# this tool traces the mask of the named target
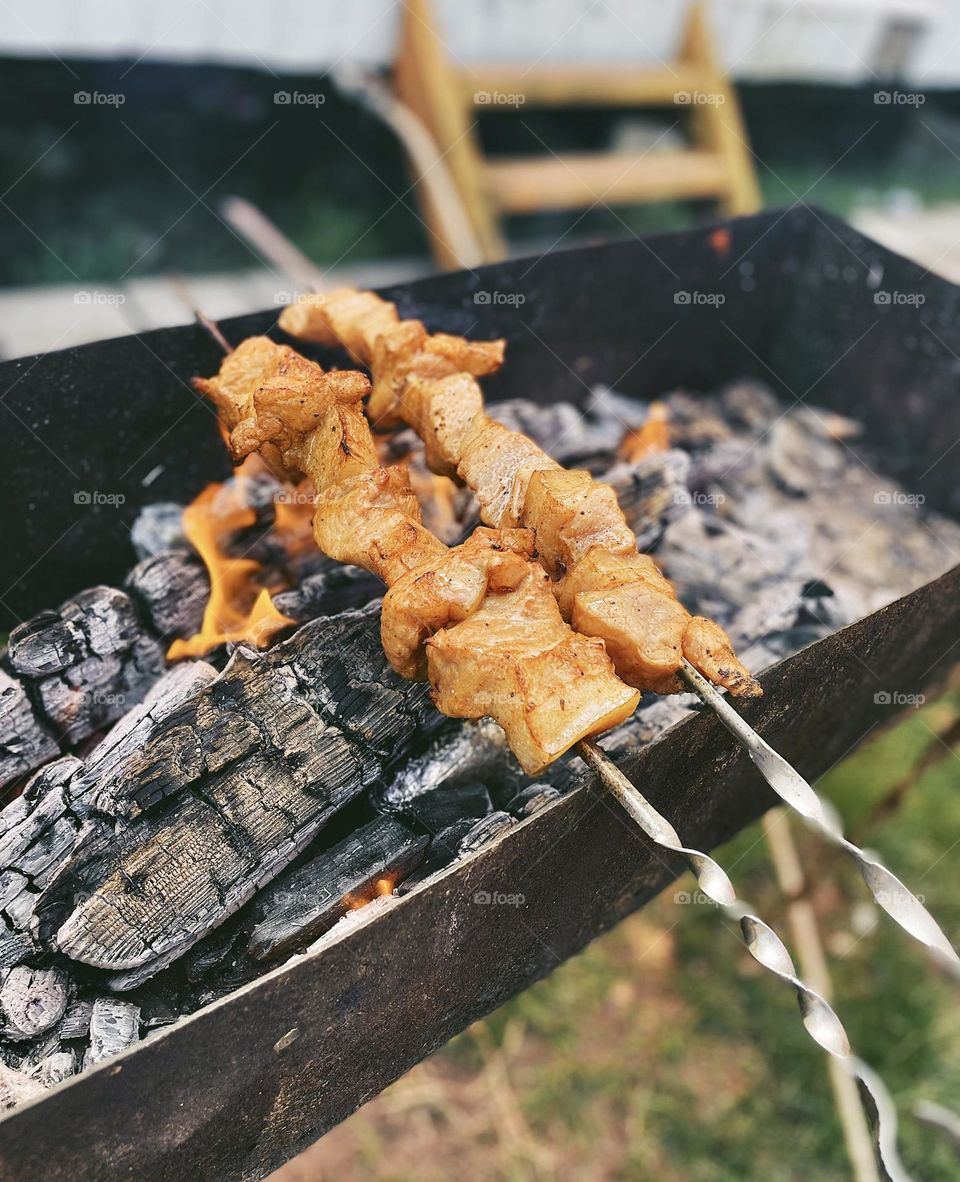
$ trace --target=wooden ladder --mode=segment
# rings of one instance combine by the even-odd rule
[[[507,253],[500,220],[504,214],[589,207],[598,201],[611,205],[678,199],[715,199],[727,214],[753,213],[760,205],[759,190],[736,94],[719,68],[701,3],[691,4],[677,61],[669,65],[637,67],[632,65],[548,66],[480,65],[467,69],[450,60],[428,0],[406,0],[393,83],[397,95],[420,119],[435,140],[487,262],[500,259]],[[678,107],[691,113],[691,143],[686,149],[658,151],[644,156],[614,151],[485,158],[475,131],[475,111],[502,107],[511,95],[521,95],[524,106]],[[457,266],[458,251],[445,237],[442,221],[425,186],[417,187],[437,263],[448,268]]]

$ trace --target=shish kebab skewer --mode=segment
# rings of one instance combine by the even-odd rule
[[[883,1082],[870,1067],[852,1053],[848,1035],[830,1003],[798,977],[791,956],[775,931],[740,902],[726,872],[707,854],[684,846],[673,826],[649,802],[598,746],[588,739],[581,739],[576,747],[603,787],[612,794],[653,843],[673,855],[680,855],[692,871],[701,890],[739,924],[745,945],[754,959],[795,991],[805,1027],[813,1040],[837,1061],[864,1087],[872,1102],[877,1154],[886,1176],[894,1182],[912,1182],[899,1157],[896,1138],[897,1120],[894,1104]],[[277,400],[274,388],[255,385],[262,375],[257,369],[270,352],[266,338],[250,338],[233,352],[216,324],[198,312],[197,319],[229,355],[216,379],[195,379],[194,386],[212,398],[229,423],[235,407],[250,413],[232,427],[229,438],[232,456],[237,459],[257,437],[262,441],[256,448],[281,479],[290,478],[289,459],[278,465],[274,447],[282,437],[290,452],[291,439],[279,430],[281,419],[289,430],[306,434],[296,447],[295,455],[304,457],[306,473],[322,488],[326,461],[321,458],[329,447],[325,385],[321,368],[280,347],[273,345],[285,373],[311,378],[298,386],[296,399]],[[317,540],[327,537],[321,514]]]
[[[581,740],[618,724],[634,711],[640,695],[617,677],[601,641],[579,635],[562,618],[543,568],[533,558],[533,531],[478,529],[465,543],[450,549],[421,524],[418,504],[402,466],[381,467],[361,400],[370,388],[366,377],[354,371],[326,372],[288,347],[254,336],[228,354],[214,379],[194,379],[194,386],[215,403],[228,434],[228,445],[235,462],[256,451],[280,480],[311,479],[317,491],[313,533],[321,550],[335,560],[360,566],[381,578],[389,588],[381,613],[381,641],[391,665],[405,678],[430,681],[434,702],[443,714],[466,718],[493,717],[504,729],[510,747],[526,774],[534,775]]]
[[[496,369],[503,354],[504,341],[473,343],[485,364],[451,373],[453,337],[427,333],[421,321],[400,319],[395,306],[372,293],[343,289],[306,295],[282,311],[279,326],[296,339],[344,348],[374,376],[368,414],[377,426],[410,425],[424,441],[427,463],[435,472],[456,476],[476,492],[483,522],[496,526],[524,525],[536,531],[538,554],[552,577],[562,613],[578,632],[603,638],[620,677],[638,688],[668,693],[685,687],[697,693],[743,746],[772,789],[809,824],[854,857],[876,902],[906,931],[928,949],[953,976],[960,975],[960,958],[933,917],[895,875],[844,837],[833,814],[806,780],[750,727],[709,682],[725,687],[734,696],[755,696],[763,691],[735,657],[726,634],[712,621],[689,616],[651,558],[637,552],[637,544],[610,487],[596,481],[588,471],[566,471],[529,438],[498,423],[486,414],[477,375]]]

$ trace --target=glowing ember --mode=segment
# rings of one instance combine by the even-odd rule
[[[376,899],[392,895],[396,885],[395,878],[386,875],[359,891],[344,896],[343,902],[348,911],[360,909]]]
[[[648,417],[641,427],[626,434],[618,450],[618,457],[633,464],[648,455],[670,450],[669,412],[663,402],[651,402]]]
[[[251,475],[244,464],[231,484],[211,484],[182,512],[184,533],[201,557],[207,569],[211,589],[200,631],[187,639],[177,639],[169,648],[167,656],[171,661],[204,655],[225,642],[243,640],[260,647],[266,646],[277,632],[293,622],[274,608],[269,591],[258,580],[262,570],[261,564],[253,559],[229,557],[225,545],[238,531],[256,524],[255,511],[243,502],[244,476]]]

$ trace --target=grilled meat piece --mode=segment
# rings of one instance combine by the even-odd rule
[[[365,376],[347,371],[328,373],[287,347],[254,337],[226,358],[217,377],[197,380],[194,386],[214,400],[229,431],[229,447],[236,460],[257,450],[277,476],[286,480],[312,479],[318,493],[313,535],[327,556],[372,571],[390,586],[382,611],[381,638],[390,663],[403,677],[430,680],[437,708],[454,717],[493,717],[503,725],[509,744],[526,772],[537,773],[581,738],[620,722],[634,710],[640,696],[617,677],[602,644],[574,632],[563,620],[544,571],[534,560],[530,531],[480,529],[466,543],[451,550],[424,528],[406,468],[381,465],[360,401],[370,386]],[[425,340],[420,365],[442,376],[458,364],[490,365],[489,351],[452,338]],[[392,322],[361,298],[353,301],[363,319]],[[357,352],[362,341],[354,333],[348,347]],[[513,641],[504,634],[507,620],[512,621]],[[453,415],[448,429],[456,434]]]
[[[734,656],[730,642],[718,624],[691,619],[662,575],[653,581],[649,567],[638,563],[637,543],[612,490],[585,471],[566,471],[527,436],[487,417],[476,376],[495,370],[503,356],[503,341],[473,343],[445,334],[427,335],[420,321],[401,321],[395,307],[373,294],[344,290],[309,297],[283,311],[279,325],[293,336],[329,345],[340,343],[373,372],[374,389],[369,408],[370,418],[380,426],[405,421],[424,439],[428,464],[437,472],[458,475],[477,495],[484,523],[502,529],[520,525],[536,531],[539,558],[553,579],[563,613],[578,631],[604,640],[620,676],[631,685],[661,693],[680,690],[678,672],[685,657],[710,679],[739,697],[760,694],[760,687]]]

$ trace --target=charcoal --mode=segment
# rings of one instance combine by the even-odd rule
[[[169,669],[155,684],[140,703],[121,718],[86,758],[72,778],[69,791],[74,810],[86,818],[94,797],[97,810],[114,813],[119,807],[104,786],[113,783],[128,759],[135,757],[156,728],[214,679],[216,672],[212,665],[200,660],[181,662]]]
[[[734,425],[743,427],[753,434],[760,434],[782,413],[782,409],[775,395],[764,385],[751,381],[740,381],[729,386],[720,394],[720,403],[725,418]]]
[[[459,853],[461,844],[467,834],[471,833],[477,823],[474,818],[463,818],[448,826],[431,839],[423,865],[425,872],[430,873],[452,861]]]
[[[806,625],[819,626],[822,635],[835,631],[852,623],[859,615],[858,605],[852,601],[847,593],[836,591],[822,580],[813,579],[807,582],[801,589],[801,605],[796,622],[800,626]]]
[[[502,729],[491,720],[486,719],[445,730],[423,755],[411,760],[391,779],[374,790],[374,804],[386,810],[405,809],[414,800],[439,787],[454,787],[460,784],[480,781],[491,787],[498,784],[519,787],[526,781],[508,747]]]
[[[42,1094],[44,1089],[42,1084],[32,1077],[9,1066],[0,1063],[0,1112],[12,1109]]]
[[[646,551],[652,549],[659,541],[668,525],[686,512],[691,502],[687,488],[690,459],[684,452],[674,449],[666,452],[651,454],[634,463],[618,462],[604,473],[603,480],[613,487],[628,523],[636,535],[639,549]]]
[[[328,568],[322,569],[302,579],[296,588],[274,595],[274,606],[282,613],[295,621],[302,622],[324,616],[335,615],[344,611],[362,607],[382,593],[382,584],[374,576],[358,567],[331,563]]]
[[[57,1031],[59,1038],[64,1041],[86,1038],[89,1034],[93,1005],[92,1000],[84,999],[74,999],[68,1004]]]
[[[716,411],[714,399],[700,397],[681,390],[671,393],[666,400],[670,439],[674,445],[695,453],[701,450],[711,448],[730,438],[732,433],[728,422]]]
[[[100,997],[93,1002],[90,1023],[90,1045],[84,1057],[83,1068],[88,1068],[126,1049],[139,1039],[139,1007],[123,1000],[111,997]]]
[[[121,716],[131,706],[140,700],[164,668],[163,650],[156,640],[145,632],[128,595],[114,588],[94,587],[65,602],[57,612],[43,612],[11,631],[7,655],[12,671],[30,683],[33,696],[51,729],[73,744]]]
[[[626,431],[639,428],[646,422],[649,415],[649,404],[638,399],[623,395],[603,384],[599,383],[592,388],[589,404],[589,412],[591,419],[604,434],[603,450],[611,453],[616,451],[620,444]]]
[[[569,465],[579,458],[592,453],[616,449],[624,432],[623,424],[604,418],[598,422],[569,402],[557,402],[544,405],[523,398],[492,403],[488,408],[489,416],[509,428],[526,434],[562,464]]]
[[[803,606],[803,590],[804,582],[801,578],[786,576],[756,590],[743,604],[727,624],[727,630],[736,647],[742,647],[745,643],[783,632],[794,625]]]
[[[125,587],[139,607],[143,618],[154,634],[166,641],[179,637],[189,637],[200,630],[210,590],[209,580],[203,565],[191,552],[184,550],[167,550],[144,559],[134,567],[127,579]]]
[[[460,843],[458,850],[460,856],[475,852],[504,832],[518,823],[516,819],[504,811],[496,811],[476,823],[463,838]]]
[[[24,685],[0,667],[0,788],[59,754],[60,749],[46,721],[36,712]]]
[[[20,957],[25,946],[33,949],[33,941],[26,938],[38,894],[49,882],[75,844],[78,831],[91,810],[93,791],[100,779],[138,749],[146,733],[215,673],[201,661],[175,667],[153,687],[143,703],[123,718],[88,756],[85,764],[71,756],[52,761],[33,775],[20,796],[0,811],[0,909],[14,931],[0,946],[0,965],[8,956]]]
[[[32,1074],[46,1091],[77,1073],[77,1058],[71,1051],[59,1050],[42,1059]]]
[[[326,931],[351,909],[377,895],[379,883],[386,881],[391,889],[420,863],[428,843],[427,837],[418,837],[394,818],[381,816],[361,828],[344,840],[276,881],[258,900],[255,910],[256,921],[248,946],[251,955],[260,960],[275,959],[305,946]]]
[[[478,782],[469,782],[462,784],[437,788],[416,797],[405,810],[425,829],[432,834],[437,834],[460,819],[476,820],[494,811],[487,786]]]
[[[378,610],[374,608],[308,624],[266,654],[238,648],[227,669],[157,727],[99,789],[113,802],[117,818],[96,813],[86,822],[73,853],[43,893],[35,909],[39,940],[52,943],[69,957],[108,970],[111,989],[133,989],[184,953],[291,862],[336,811],[360,793],[386,763],[434,725],[426,686],[402,681],[388,666],[380,645]]]
[[[558,789],[549,784],[543,783],[530,784],[518,793],[506,806],[507,811],[520,818],[531,816],[547,805],[560,798],[562,794]]]
[[[183,506],[172,502],[157,502],[145,506],[140,511],[131,529],[131,541],[139,559],[147,559],[166,551],[186,549],[188,545],[182,526],[182,518]]]
[[[672,726],[686,717],[697,700],[692,694],[653,698],[646,702],[621,726],[601,736],[598,741],[601,748],[617,761],[640,745],[650,742],[664,733]]]
[[[195,945],[183,959],[182,964],[184,974],[188,982],[195,983],[203,979],[210,971],[223,963],[246,938],[243,933],[238,931],[235,923],[231,921],[216,929]],[[275,880],[271,889],[275,888],[279,880]]]
[[[186,1011],[183,1006],[175,1001],[157,997],[150,999],[149,1005],[141,1006],[141,1027],[145,1032],[174,1024]]]
[[[806,408],[799,408],[776,420],[771,427],[766,452],[769,468],[777,484],[787,493],[801,497],[825,482],[832,483],[846,467],[848,462],[841,447],[828,437],[817,419],[816,413]]]
[[[0,986],[0,1010],[3,1016],[3,1035],[16,1041],[33,1038],[52,1028],[61,1018],[66,1008],[68,997],[68,977],[60,968],[32,969],[22,964],[9,970]]]
[[[121,591],[106,587],[95,587],[81,593],[64,603],[57,612],[45,611],[13,629],[9,638],[8,652],[11,667],[22,676],[38,678],[64,672],[92,656],[104,657],[127,651],[140,634],[140,625],[129,597]]]
[[[0,975],[5,970],[22,963],[36,953],[36,946],[27,933],[14,931],[1,931],[0,936]]]

